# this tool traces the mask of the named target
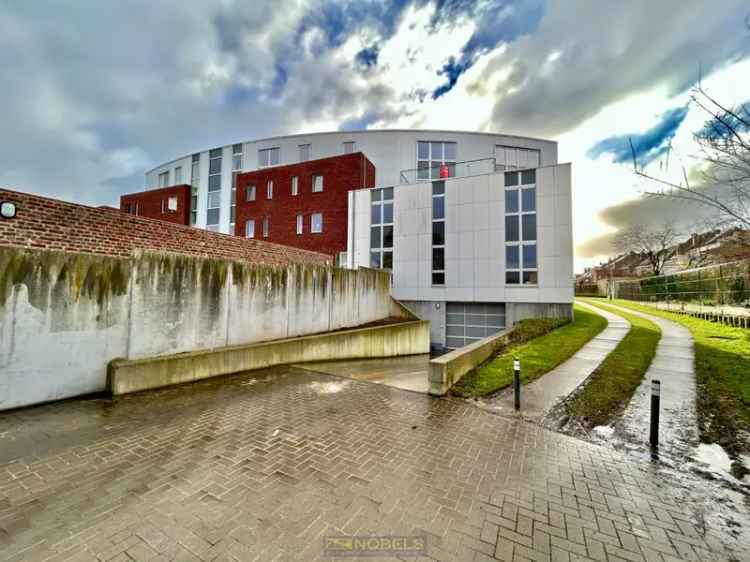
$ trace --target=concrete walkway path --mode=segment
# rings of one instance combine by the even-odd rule
[[[647,444],[649,435],[651,380],[658,379],[661,383],[660,438],[660,452],[673,456],[682,456],[689,453],[698,441],[694,360],[694,345],[692,335],[688,329],[669,320],[614,305],[608,306],[648,319],[659,326],[662,332],[662,336],[657,347],[656,354],[644,378],[620,419],[615,425],[615,430],[620,436],[633,443]]]
[[[589,376],[626,335],[631,325],[622,317],[577,301],[577,304],[607,319],[608,326],[585,345],[569,359],[535,381],[523,386],[521,392],[521,412],[524,418],[538,420],[544,417],[560,399],[565,398]],[[514,414],[514,400],[513,389],[510,387],[493,397],[478,400],[481,406],[503,414]]]

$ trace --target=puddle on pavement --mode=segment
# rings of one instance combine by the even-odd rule
[[[340,392],[348,387],[352,382],[348,380],[343,380],[341,381],[336,381],[324,382],[316,381],[309,384],[310,388],[317,394],[324,395],[334,394]]]

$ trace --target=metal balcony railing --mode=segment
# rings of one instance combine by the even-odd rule
[[[406,184],[411,184],[446,178],[461,177],[495,173],[495,158],[485,158],[474,160],[457,162],[453,163],[437,164],[430,166],[423,166],[416,168],[401,171],[399,181],[401,185]]]

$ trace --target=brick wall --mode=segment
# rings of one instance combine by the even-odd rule
[[[120,198],[120,210],[148,218],[157,219],[178,224],[189,225],[191,187],[185,184],[123,195]],[[168,200],[172,197],[176,198],[177,208],[171,212],[168,208]]]
[[[11,201],[17,205],[17,217],[10,220],[0,219],[0,246],[36,248],[117,256],[130,256],[135,249],[207,257],[250,260],[254,262],[280,265],[291,263],[325,264],[331,256],[258,240],[251,240],[157,220],[130,215],[117,210],[91,207],[0,188],[0,201]]]
[[[265,216],[269,218],[269,236],[264,240],[332,255],[346,251],[347,243],[347,224],[348,190],[375,186],[375,167],[361,152],[254,171],[240,174],[237,181],[236,235],[244,237],[248,219],[255,219],[255,239],[262,239],[262,221]],[[311,216],[315,213],[323,213],[323,232],[311,234]],[[312,176],[322,174],[324,187],[322,192],[312,192]],[[256,201],[247,201],[247,189],[249,185],[256,185]],[[303,215],[303,233],[298,235],[296,231],[297,214]],[[293,176],[298,177],[299,195],[293,196],[291,190]],[[273,199],[267,199],[267,182],[273,180]]]

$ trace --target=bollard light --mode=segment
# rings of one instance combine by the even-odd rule
[[[520,410],[520,389],[521,385],[520,380],[520,374],[521,368],[519,359],[515,358],[513,363],[514,371],[514,406],[516,411]]]
[[[655,449],[658,448],[659,419],[660,399],[660,380],[652,380],[651,393],[650,439],[649,439],[651,447]]]
[[[8,201],[0,202],[0,216],[4,219],[10,219],[15,218],[16,214],[16,207],[15,203]]]

